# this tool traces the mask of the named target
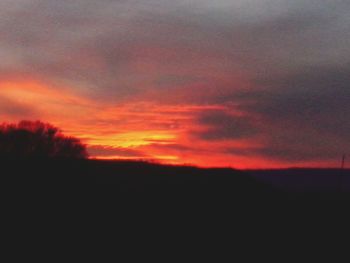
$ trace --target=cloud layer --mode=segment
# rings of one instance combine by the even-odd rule
[[[301,165],[337,165],[338,158],[350,149],[350,76],[350,2],[346,0],[254,0],[218,1],[196,0],[165,1],[155,0],[96,1],[88,0],[65,1],[47,0],[1,0],[0,6],[0,116],[5,121],[33,118],[41,118],[55,123],[70,133],[84,138],[92,147],[91,152],[104,156],[145,157],[164,159],[179,163],[190,162],[202,165],[230,165],[240,167]]]

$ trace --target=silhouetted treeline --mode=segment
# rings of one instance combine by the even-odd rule
[[[31,121],[22,121],[17,124],[11,124],[5,123],[0,125],[0,158],[57,158],[80,159],[88,157],[85,144],[84,146],[79,139],[63,135],[58,128],[49,124],[38,121],[33,122]]]

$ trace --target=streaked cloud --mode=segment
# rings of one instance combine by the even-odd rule
[[[349,151],[350,108],[349,103],[350,43],[350,2],[346,0],[237,0],[233,1],[185,0],[151,0],[99,1],[85,0],[67,1],[45,0],[1,0],[0,6],[0,116],[5,121],[31,118],[51,121],[73,135],[79,136],[89,143],[95,153],[117,155],[129,152],[175,162],[191,162],[196,164],[250,166],[249,162],[262,166],[335,164],[339,155]]]

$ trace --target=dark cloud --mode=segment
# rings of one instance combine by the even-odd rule
[[[70,84],[86,95],[107,99],[118,100],[125,97],[129,98],[141,92],[154,88],[162,90],[165,86],[154,84],[167,82],[167,87],[176,86],[185,94],[187,89],[181,89],[183,85],[203,83],[216,86],[218,92],[231,86],[236,90],[235,75],[240,70],[247,71],[248,75],[274,74],[282,69],[286,70],[310,63],[331,63],[349,58],[349,49],[347,43],[349,39],[347,13],[349,6],[348,1],[292,1],[267,0],[263,1],[219,1],[214,5],[207,1],[146,1],[79,1],[41,1],[35,0],[25,1],[1,1],[0,6],[1,24],[0,29],[1,34],[0,51],[3,58],[0,69],[5,70],[11,69],[24,73],[31,73],[47,80]],[[204,85],[197,85],[198,89],[204,90],[198,97],[199,101],[207,89]],[[223,82],[223,75],[228,79]]]
[[[336,135],[345,138],[348,136],[350,129],[350,106],[349,102],[350,98],[350,67],[333,67],[331,68],[315,68],[298,72],[298,73],[275,79],[263,84],[269,87],[264,90],[249,94],[245,94],[244,102],[242,102],[240,106],[242,110],[262,116],[268,123],[278,123],[285,125],[293,126],[297,129],[311,129],[319,133],[324,133]]]
[[[268,76],[268,79],[258,81],[261,89],[249,92],[245,91],[228,96],[219,98],[223,103],[235,102],[240,110],[259,119],[261,124],[258,128],[258,133],[263,146],[251,149],[230,149],[231,154],[263,156],[275,159],[290,161],[315,160],[334,160],[344,152],[348,152],[350,148],[349,136],[350,132],[350,88],[350,67],[347,65],[303,68],[298,71],[281,76]]]
[[[349,144],[345,145],[339,138],[333,137],[328,137],[319,133],[305,129],[296,129],[292,127],[285,127],[285,129],[277,128],[274,129],[262,130],[261,133],[263,139],[261,145],[259,146],[243,148],[230,148],[226,149],[227,153],[235,155],[267,158],[275,160],[292,162],[322,161],[337,160],[339,156],[341,156],[345,149],[349,149]]]
[[[194,133],[202,139],[209,140],[215,140],[236,139],[249,138],[257,133],[257,129],[250,118],[246,116],[239,116],[231,114],[223,110],[208,110],[210,111],[205,111],[200,114],[197,120],[199,125],[205,128],[206,130]]]
[[[318,161],[335,160],[344,153],[336,146],[339,146],[339,143],[333,140],[332,142],[323,140],[319,137],[313,137],[313,134],[305,134],[299,135],[293,134],[292,136],[288,134],[280,136],[272,137],[267,145],[263,147],[256,149],[252,152],[256,154],[263,157],[268,157],[277,160],[290,161],[294,162],[295,161],[303,162],[301,161]]]

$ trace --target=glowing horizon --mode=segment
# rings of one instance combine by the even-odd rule
[[[112,159],[148,160],[174,164],[189,164],[208,167],[219,166],[242,168],[319,167],[339,167],[341,156],[349,152],[350,108],[350,53],[347,44],[350,40],[348,15],[350,5],[344,1],[305,1],[269,0],[235,1],[219,0],[215,4],[206,0],[170,1],[148,0],[106,1],[78,0],[75,4],[50,0],[5,0],[0,2],[0,122],[16,122],[20,120],[39,120],[50,123],[62,129],[65,134],[77,137],[87,144],[91,158]]]
[[[312,162],[300,162],[296,165],[285,162],[279,162],[257,157],[252,162],[249,156],[228,156],[214,150],[229,146],[238,149],[249,149],[260,144],[246,139],[231,141],[221,141],[209,142],[201,140],[194,141],[195,137],[187,133],[206,131],[205,127],[193,125],[196,115],[204,111],[226,110],[224,106],[220,105],[203,106],[199,105],[157,105],[144,102],[140,102],[132,105],[126,104],[115,107],[108,105],[104,106],[98,103],[77,97],[71,94],[59,95],[48,86],[32,81],[26,82],[0,82],[2,89],[0,93],[3,98],[12,99],[36,113],[32,118],[52,123],[62,129],[65,134],[77,137],[87,144],[91,159],[124,160],[142,160],[179,165],[193,165],[205,167],[216,167],[221,166],[239,168],[261,168],[297,166],[322,167],[328,167],[334,165],[330,163]],[[182,126],[176,126],[169,118],[168,113],[178,121],[182,120]],[[18,119],[2,115],[1,117],[9,121],[18,121],[23,119],[20,115]],[[121,119],[119,124],[107,125],[119,118]],[[154,121],[162,127],[155,130]],[[196,148],[185,147],[196,142]],[[73,109],[79,109],[77,117]],[[235,116],[239,116],[239,112],[235,111]],[[94,125],[95,121],[102,125]],[[149,111],[144,111],[145,107]]]

